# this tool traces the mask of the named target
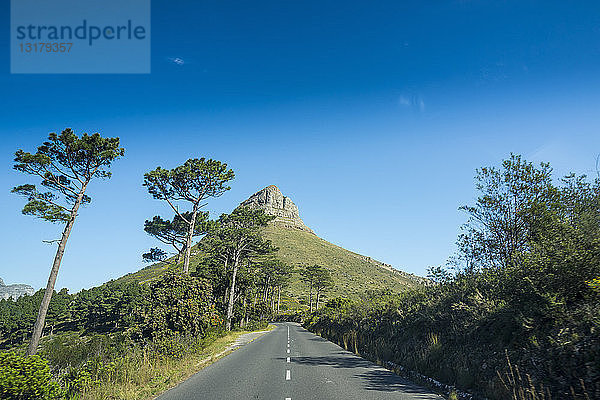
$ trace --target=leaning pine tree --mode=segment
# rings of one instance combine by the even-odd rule
[[[208,198],[220,196],[231,188],[225,184],[234,178],[234,173],[231,169],[227,169],[227,164],[215,160],[202,158],[200,159],[189,159],[182,165],[170,170],[158,167],[144,175],[144,185],[155,199],[165,200],[173,210],[187,225],[187,232],[185,247],[183,271],[186,275],[189,271],[189,267],[192,239],[196,232],[195,226],[200,208],[204,206],[202,202]],[[180,201],[185,201],[191,203],[191,215],[180,212],[176,203]]]
[[[19,149],[15,154],[15,162],[14,169],[41,178],[41,185],[51,190],[49,191],[39,191],[33,183],[14,187],[11,192],[27,197],[28,202],[22,210],[23,214],[35,216],[50,222],[66,224],[59,242],[44,295],[39,310],[27,352],[28,356],[35,354],[41,337],[47,312],[53,292],[65,247],[81,205],[89,203],[91,199],[85,193],[90,181],[95,178],[110,178],[111,173],[107,171],[113,161],[124,155],[124,149],[119,146],[119,138],[103,138],[97,133],[90,135],[84,133],[80,138],[70,129],[66,129],[59,135],[50,132],[48,141],[43,143],[34,155]]]

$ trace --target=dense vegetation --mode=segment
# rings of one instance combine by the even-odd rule
[[[223,334],[222,322],[211,303],[212,287],[208,281],[171,271],[150,285],[111,282],[102,286],[71,295],[65,290],[55,293],[50,304],[45,332],[46,336],[42,340],[38,356],[23,357],[23,341],[29,337],[37,308],[43,295],[42,289],[32,296],[23,296],[16,301],[4,300],[0,301],[0,333],[5,340],[1,346],[10,349],[2,354],[7,362],[4,369],[12,378],[0,381],[0,393],[5,393],[6,399],[35,398],[39,397],[21,397],[32,391],[43,392],[50,388],[53,397],[38,398],[74,398],[108,384],[124,383],[146,364],[152,370],[170,360],[178,360],[203,349]],[[39,371],[51,372],[52,380],[38,378]],[[27,367],[35,360],[37,367]]]
[[[450,260],[450,268],[433,268],[431,274],[437,284],[401,294],[375,293],[365,295],[361,301],[332,300],[306,323],[310,329],[355,351],[382,361],[390,361],[420,373],[494,399],[535,399],[600,398],[600,292],[598,284],[600,275],[600,180],[590,181],[583,176],[570,175],[555,183],[548,164],[537,167],[513,155],[498,168],[483,168],[477,171],[476,184],[480,194],[474,206],[462,207],[470,216],[458,241],[458,254]]]

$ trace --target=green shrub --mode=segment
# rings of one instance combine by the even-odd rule
[[[157,281],[151,285],[152,298],[146,317],[146,324],[147,328],[146,335],[155,340],[169,337],[173,335],[181,335],[202,336],[212,323],[214,311],[210,303],[212,296],[212,287],[206,279],[198,278],[178,273],[168,272]]]
[[[244,330],[252,331],[255,330],[266,329],[268,325],[268,321],[263,321],[251,320],[245,325]]]
[[[92,378],[91,374],[88,369],[84,366],[79,368],[69,368],[66,373],[61,376],[61,382],[64,388],[66,395],[67,399],[76,398],[78,394],[83,392],[86,388],[90,387],[92,383]]]
[[[78,367],[84,364],[93,358],[99,357],[103,361],[111,360],[117,358],[131,348],[136,344],[124,334],[118,333],[108,335],[104,334],[93,334],[82,336],[76,332],[63,334],[55,335],[44,340],[39,353],[52,366],[54,375],[58,375],[72,367]]]
[[[0,353],[0,398],[7,400],[51,400],[63,398],[62,391],[58,383],[52,380],[52,376],[47,362],[37,355],[25,357],[12,352]]]
[[[595,292],[599,294],[600,294],[600,277],[598,277],[588,282],[587,281],[588,286]]]

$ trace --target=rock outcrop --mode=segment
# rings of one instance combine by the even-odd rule
[[[4,281],[0,277],[0,299],[7,299],[11,298],[15,300],[24,295],[31,295],[35,293],[34,288],[30,286],[25,284],[21,284],[5,285]]]
[[[274,185],[270,185],[251,196],[245,201],[240,204],[246,206],[253,208],[260,208],[264,210],[266,214],[273,215],[277,217],[271,222],[276,225],[288,228],[298,229],[304,231],[314,234],[312,230],[306,226],[300,217],[298,208],[289,197],[284,196],[278,187]]]

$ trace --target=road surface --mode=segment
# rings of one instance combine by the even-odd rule
[[[296,323],[279,323],[274,330],[258,338],[224,358],[200,371],[178,386],[159,396],[157,400],[195,400],[199,399],[214,400],[258,399],[279,400],[336,400],[340,399],[375,400],[400,399],[405,400],[441,400],[442,397],[410,383],[389,371],[353,354],[330,342],[307,331]]]

